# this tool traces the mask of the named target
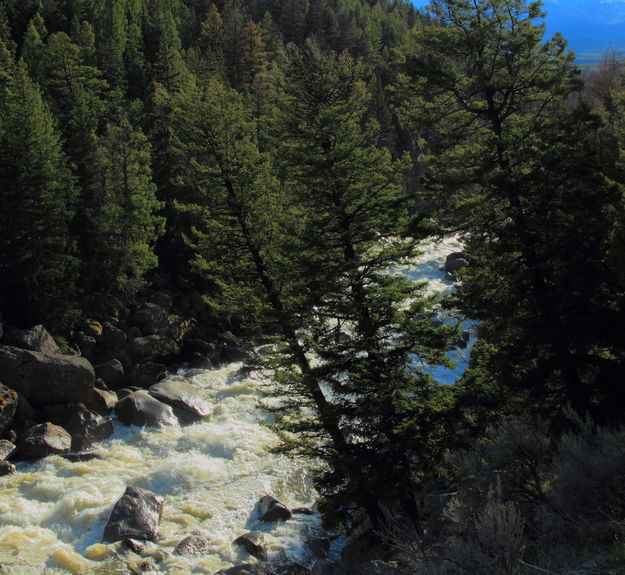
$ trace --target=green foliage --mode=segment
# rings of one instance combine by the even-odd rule
[[[419,95],[404,111],[405,120],[416,130],[429,129],[433,155],[426,159],[431,172],[426,185],[449,225],[463,232],[471,264],[461,275],[463,281],[453,302],[470,317],[482,320],[478,347],[471,378],[506,386],[510,391],[503,399],[517,398],[552,419],[570,402],[581,414],[588,409],[598,417],[619,418],[611,408],[620,393],[616,375],[622,356],[620,338],[609,339],[602,326],[623,309],[614,288],[614,278],[605,257],[623,191],[603,173],[616,161],[609,135],[583,105],[572,110],[566,105],[570,92],[579,85],[562,37],[540,42],[545,28],[532,22],[541,16],[540,4],[511,0],[484,2],[434,1],[435,25],[418,30],[407,70]]]
[[[415,240],[401,235],[409,220],[409,203],[400,186],[405,167],[401,162],[393,162],[388,151],[377,147],[378,125],[366,121],[367,98],[361,64],[346,55],[324,54],[312,42],[301,50],[292,49],[280,86],[279,132],[283,142],[279,152],[294,203],[301,208],[302,227],[292,261],[301,308],[315,310],[308,318],[309,345],[321,362],[313,373],[328,390],[346,444],[327,457],[331,470],[316,479],[325,501],[323,508],[330,519],[350,523],[354,504],[364,508],[375,524],[383,519],[380,501],[401,501],[410,520],[419,522],[411,500],[413,490],[436,474],[440,460],[441,441],[445,433],[446,394],[432,382],[422,365],[445,363],[443,352],[450,331],[434,329],[424,317],[428,306],[418,286],[398,275],[388,275],[391,267],[416,255]],[[310,437],[287,446],[291,451],[312,454],[316,449],[317,424],[306,414],[306,386],[292,384],[278,421],[282,429]],[[280,380],[298,382],[296,374],[287,369]]]
[[[89,262],[88,290],[93,299],[89,303],[91,309],[103,312],[116,312],[120,306],[129,301],[144,284],[146,271],[156,266],[157,260],[154,250],[154,244],[163,231],[163,218],[157,214],[162,205],[156,198],[156,188],[152,181],[150,163],[150,153],[147,139],[141,131],[133,128],[125,118],[117,124],[109,124],[105,133],[98,142],[97,157],[97,191],[93,210],[88,214],[93,240],[93,260]]]
[[[53,329],[66,326],[76,312],[77,262],[75,256],[75,247],[69,232],[70,224],[75,213],[76,189],[62,148],[59,134],[49,108],[42,98],[40,90],[30,77],[23,61],[19,61],[4,93],[0,95],[0,187],[3,207],[0,216],[0,292],[6,319],[24,325],[42,320]]]

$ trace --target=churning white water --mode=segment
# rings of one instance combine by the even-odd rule
[[[145,429],[125,426],[116,421],[114,436],[93,448],[102,458],[84,462],[70,462],[56,455],[31,464],[19,463],[17,474],[0,478],[0,572],[7,575],[61,574],[102,575],[124,574],[146,559],[101,543],[104,526],[113,506],[128,485],[148,489],[165,498],[159,543],[147,547],[152,559],[142,572],[167,574],[210,573],[250,558],[231,543],[244,531],[259,530],[264,532],[269,554],[281,552],[294,559],[305,554],[304,539],[322,534],[318,515],[295,515],[286,523],[262,524],[252,514],[255,503],[264,494],[272,494],[290,507],[313,505],[316,495],[310,483],[305,462],[270,453],[269,449],[277,441],[265,424],[268,417],[259,407],[264,382],[241,368],[241,364],[230,364],[220,369],[182,372],[170,377],[185,379],[196,386],[198,395],[214,406],[210,421],[180,428]],[[401,271],[416,279],[427,279],[431,289],[440,292],[450,288],[440,268],[447,253],[461,249],[457,240],[448,239],[442,242],[428,244],[416,267]],[[210,552],[198,559],[170,554],[180,540],[191,534],[202,534],[210,543]],[[449,351],[459,361],[458,369],[435,375],[450,382],[461,373],[465,359],[459,351]],[[340,540],[334,540],[333,553],[340,550]]]

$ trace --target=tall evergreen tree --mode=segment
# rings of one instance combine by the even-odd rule
[[[464,274],[455,301],[467,315],[483,321],[467,382],[482,390],[486,381],[509,389],[500,398],[512,397],[552,418],[569,402],[582,413],[588,410],[602,418],[620,392],[613,374],[622,361],[622,348],[617,340],[608,341],[599,325],[624,308],[610,296],[612,276],[605,263],[606,243],[619,205],[620,191],[601,171],[614,160],[604,153],[600,125],[583,109],[567,114],[567,99],[578,85],[571,58],[560,35],[543,42],[544,26],[534,22],[544,16],[537,1],[528,5],[521,0],[433,0],[432,9],[436,25],[422,27],[415,39],[415,53],[409,60],[411,77],[421,86],[420,98],[406,106],[406,115],[417,114],[417,125],[432,128],[430,142],[435,152],[429,164],[432,176],[427,185],[456,230],[461,230],[473,263]],[[582,216],[583,205],[592,206],[593,215]]]
[[[44,102],[39,88],[30,77],[24,62],[20,61],[12,74],[6,92],[0,95],[0,186],[3,208],[0,214],[0,296],[3,313],[8,320],[24,326],[42,320],[52,329],[67,328],[76,311],[77,264],[73,242],[70,233],[70,224],[75,212],[76,190],[49,107]]]
[[[89,216],[95,243],[93,259],[89,262],[88,291],[91,295],[90,309],[101,312],[114,312],[133,297],[145,282],[144,273],[158,264],[153,248],[163,229],[163,218],[157,214],[162,205],[156,198],[156,188],[152,181],[150,148],[147,139],[140,130],[134,129],[125,118],[117,124],[108,124],[106,133],[100,138],[97,154],[98,202]]]

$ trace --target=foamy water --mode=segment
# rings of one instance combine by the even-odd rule
[[[292,558],[301,557],[306,552],[303,542],[307,537],[323,535],[318,515],[296,515],[285,523],[262,524],[252,514],[255,503],[264,494],[272,494],[290,507],[312,506],[317,495],[310,484],[306,463],[269,453],[276,440],[264,423],[268,417],[259,407],[264,381],[240,369],[242,364],[230,364],[220,369],[182,372],[170,377],[184,379],[196,386],[199,395],[214,407],[210,421],[184,427],[148,428],[127,427],[116,421],[114,437],[96,445],[94,449],[103,458],[84,462],[70,462],[56,455],[32,464],[20,463],[17,474],[0,478],[0,565],[2,574],[97,575],[123,574],[145,560],[101,542],[104,526],[112,508],[128,485],[148,489],[165,498],[159,543],[147,546],[153,562],[142,572],[175,575],[212,572],[251,558],[231,543],[237,536],[248,530],[263,530],[269,554],[284,553]],[[419,262],[400,271],[414,279],[428,279],[429,289],[440,293],[452,287],[440,270],[446,255],[462,248],[455,238],[426,245]],[[170,555],[180,540],[191,534],[205,535],[210,544],[209,553],[199,558]],[[453,381],[463,370],[469,350],[451,350],[450,356],[459,363],[455,370],[433,371],[441,381]],[[338,553],[341,544],[339,539],[333,545],[332,553]]]

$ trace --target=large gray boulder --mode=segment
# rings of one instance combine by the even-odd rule
[[[18,404],[18,394],[13,390],[0,383],[0,437],[9,428],[13,420]]]
[[[103,536],[103,541],[114,542],[126,539],[153,540],[157,537],[163,509],[163,498],[147,490],[128,486],[124,494],[116,503],[107,522]]]
[[[21,330],[15,329],[7,330],[4,336],[4,343],[7,345],[48,354],[55,354],[60,353],[60,349],[52,337],[43,325],[36,325],[26,330]]]
[[[42,458],[51,455],[68,453],[71,449],[72,437],[66,430],[59,426],[47,422],[35,426],[28,430],[17,447],[15,458],[22,460],[33,460]]]
[[[136,391],[131,391],[124,397],[117,402],[115,406],[115,412],[121,422],[127,425],[146,426],[155,426],[178,425],[179,422],[171,407],[161,402],[153,397],[145,390],[140,390]]]
[[[176,415],[183,421],[192,421],[206,418],[211,415],[211,407],[203,400],[197,396],[197,390],[193,385],[181,380],[165,380],[149,387],[149,393],[158,400],[169,405],[173,408]]]
[[[66,425],[66,430],[72,435],[72,451],[81,451],[89,447],[94,443],[106,439],[112,435],[114,430],[112,421],[88,409],[83,405],[79,405],[76,412]]]
[[[67,402],[88,402],[91,398],[93,393],[95,378],[94,370],[90,363],[84,358],[71,355],[51,355],[9,346],[0,346],[0,370],[5,384],[16,391],[34,405]]]
[[[275,498],[269,495],[265,495],[257,502],[257,507],[260,520],[266,522],[285,521],[291,518],[292,514],[290,510],[283,504]]]

